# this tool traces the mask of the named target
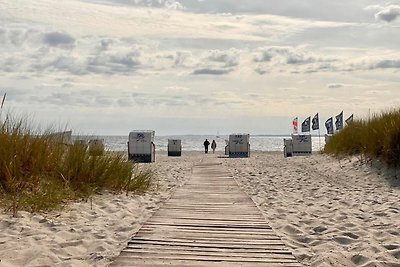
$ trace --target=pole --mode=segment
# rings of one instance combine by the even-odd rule
[[[319,149],[321,152],[321,138],[320,133],[320,129],[318,126],[318,130],[319,142]]]

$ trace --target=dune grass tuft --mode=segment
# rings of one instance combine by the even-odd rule
[[[82,144],[70,144],[54,131],[48,130],[42,133],[34,128],[28,121],[23,119],[15,120],[7,116],[7,120],[0,125],[0,198],[2,207],[15,213],[19,210],[37,211],[55,209],[60,207],[72,200],[87,198],[92,194],[105,189],[112,190],[116,192],[129,191],[145,191],[150,188],[154,173],[150,170],[134,173],[135,164],[127,161],[123,155],[105,153],[104,147],[96,147],[95,154]]]
[[[337,156],[360,155],[367,159],[378,159],[384,162],[391,167],[400,167],[400,109],[392,110],[373,115],[371,119],[367,120],[356,120],[346,127],[340,132],[333,135],[325,146],[324,151]]]

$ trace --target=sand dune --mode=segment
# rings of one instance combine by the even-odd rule
[[[74,203],[70,205],[62,212],[52,212],[44,214],[31,214],[27,212],[19,212],[17,218],[13,218],[8,214],[0,214],[0,266],[107,266],[113,257],[117,256],[122,248],[126,246],[127,242],[140,227],[163,202],[170,197],[176,186],[182,185],[189,175],[194,162],[199,162],[203,155],[190,153],[181,158],[169,158],[164,155],[159,158],[157,163],[149,165],[156,170],[158,179],[156,190],[139,196],[120,194],[104,193],[93,197],[92,206],[90,202]]]
[[[363,165],[356,159],[339,161],[323,155],[314,155],[310,157],[283,158],[282,154],[260,153],[253,154],[251,159],[224,160],[224,164],[235,174],[235,178],[243,188],[259,207],[271,225],[290,247],[298,260],[306,266],[400,266],[400,180],[394,179],[394,174],[389,172],[385,174],[383,169],[379,170],[368,165]]]
[[[368,165],[361,165],[357,159],[338,161],[327,156],[316,154],[310,157],[283,158],[282,153],[265,153],[257,152],[248,159],[219,159],[258,206],[270,224],[290,248],[298,260],[306,266],[400,266],[400,186],[393,173]],[[214,154],[205,155],[199,152],[184,153],[183,158],[168,158],[164,153],[157,155],[157,163],[150,165],[157,171],[158,183],[156,190],[143,195],[132,195],[104,193],[93,197],[92,206],[90,202],[74,203],[68,206],[64,211],[41,214],[19,213],[17,218],[13,218],[8,214],[0,214],[0,266],[107,266],[141,226],[164,201],[170,197],[176,187],[182,185],[190,177],[191,167],[205,156],[210,157],[223,156]]]

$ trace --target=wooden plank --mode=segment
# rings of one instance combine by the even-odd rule
[[[132,248],[124,251],[120,255],[129,257],[133,253],[136,255],[143,255],[145,256],[157,254],[161,256],[166,255],[173,255],[175,256],[180,255],[185,257],[189,256],[204,257],[210,256],[214,257],[227,258],[225,257],[236,259],[245,258],[274,259],[288,259],[294,262],[292,254],[283,253],[279,253],[269,252],[271,253],[263,252],[234,252],[236,253],[222,251],[218,252],[208,251],[183,250],[179,250],[163,249],[156,252],[150,248],[145,249],[141,248]]]
[[[195,240],[191,239],[179,238],[170,238],[166,239],[164,236],[161,240],[147,238],[143,239],[138,237],[131,241],[127,243],[129,244],[142,242],[145,243],[159,243],[178,244],[176,243],[183,244],[204,244],[211,245],[221,244],[229,246],[241,245],[246,246],[256,246],[263,247],[261,246],[279,245],[283,245],[282,241],[278,238],[273,239],[257,240],[249,240],[245,243],[243,240],[225,239],[216,239],[200,238]]]
[[[207,262],[203,261],[193,261],[171,260],[162,260],[164,261],[156,260],[146,259],[141,262],[139,266],[144,267],[148,266],[149,267],[163,267],[168,266],[191,267],[232,267],[232,263],[220,261],[216,262],[208,261]],[[235,264],[236,266],[245,267],[303,267],[298,263],[256,263],[245,263]],[[132,265],[132,260],[128,259],[129,260],[121,259],[117,266],[124,267],[128,267],[137,266],[139,265]]]
[[[239,258],[229,257],[224,257],[210,256],[212,255],[206,256],[198,256],[193,254],[187,255],[177,255],[169,254],[164,255],[156,253],[149,254],[141,253],[140,254],[136,253],[127,253],[130,255],[120,255],[121,258],[142,260],[147,259],[163,259],[182,260],[187,261],[191,260],[202,261],[222,261],[234,263],[241,263],[239,262],[248,263],[254,263],[258,262],[263,263],[299,263],[293,258],[269,258],[263,257],[265,258],[259,258],[253,257],[249,258],[243,257]]]
[[[227,229],[264,229],[266,230],[271,229],[267,226],[261,225],[256,225],[236,224],[234,225],[225,223],[225,224],[220,223],[200,224],[195,222],[191,223],[181,223],[177,224],[171,223],[165,222],[167,223],[159,222],[146,222],[147,225],[153,225],[153,227],[158,226],[169,226],[173,227],[178,226],[183,226],[200,227],[204,226],[211,227],[217,227]]]
[[[152,228],[146,227],[141,229],[137,234],[142,233],[140,232],[147,233],[164,233],[173,235],[174,234],[178,234],[185,235],[189,234],[198,235],[216,235],[239,236],[248,236],[250,237],[257,236],[261,238],[272,236],[277,236],[272,230],[266,231],[246,231],[236,230],[232,231],[218,230],[206,228],[200,228],[196,229],[192,228],[168,228],[170,229],[164,228],[160,229],[151,227]]]
[[[144,236],[160,236],[164,238],[171,237],[198,237],[199,239],[206,238],[210,239],[211,238],[218,238],[231,239],[233,240],[238,239],[242,240],[246,239],[257,240],[266,240],[275,239],[279,240],[281,239],[272,232],[274,231],[269,231],[265,233],[261,232],[261,234],[251,233],[244,233],[228,231],[191,231],[190,229],[186,229],[186,231],[173,229],[175,230],[164,231],[166,230],[155,228],[146,228],[137,233],[135,237]]]
[[[292,256],[291,252],[287,251],[285,248],[281,249],[267,248],[263,249],[259,248],[251,249],[242,248],[232,249],[221,248],[211,247],[205,248],[207,247],[193,247],[173,246],[153,245],[151,244],[146,246],[138,246],[140,247],[130,246],[126,247],[122,253],[121,251],[121,255],[127,252],[137,250],[148,250],[152,251],[156,250],[161,252],[162,251],[188,251],[210,253],[223,253],[227,255],[231,254],[238,255],[241,253],[248,253],[246,254],[256,253],[263,254],[288,255]]]
[[[248,260],[244,259],[241,261],[232,260],[216,258],[201,257],[185,258],[181,259],[173,256],[167,257],[144,258],[140,256],[134,256],[122,256],[118,259],[126,263],[130,263],[131,265],[124,265],[125,266],[204,266],[210,266],[210,263],[216,263],[213,266],[245,266],[264,266],[273,267],[277,266],[282,267],[301,267],[302,265],[294,260],[290,261],[285,259],[279,260],[268,259],[262,260]],[[139,265],[132,265],[135,260],[141,263]],[[184,265],[184,263],[188,264],[190,265]],[[122,264],[117,266],[123,266]]]
[[[240,266],[297,267],[301,266],[282,241],[273,231],[250,198],[239,188],[235,180],[215,162],[210,162],[194,167],[191,179],[183,186],[177,189],[174,194],[141,228],[115,260],[111,266],[204,266]]]

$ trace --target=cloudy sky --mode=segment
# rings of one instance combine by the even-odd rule
[[[154,129],[159,135],[178,134],[208,134],[238,132],[273,134],[291,132],[291,120],[298,115],[300,123],[305,117],[320,113],[321,125],[327,118],[343,111],[346,117],[352,113],[361,118],[366,114],[400,106],[400,1],[354,0],[251,0],[247,1],[221,0],[0,0],[0,93],[8,92],[5,108],[21,114],[29,114],[42,124],[55,123],[66,125],[82,133],[126,135],[131,129]]]

